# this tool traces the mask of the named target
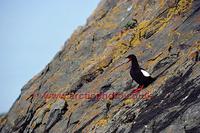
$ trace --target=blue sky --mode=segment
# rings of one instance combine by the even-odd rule
[[[62,46],[76,28],[80,25],[84,25],[87,19],[91,14],[96,7],[100,0],[32,0],[0,0],[0,91],[1,89],[0,98],[0,112],[7,112],[18,96],[19,96],[21,88],[35,75],[41,71],[46,65],[54,56]]]

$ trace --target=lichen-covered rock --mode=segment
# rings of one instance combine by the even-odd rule
[[[51,62],[37,75],[22,88],[20,95],[8,113],[0,117],[0,132],[5,133],[21,133],[36,132],[40,133],[47,132],[53,133],[55,132],[82,133],[95,132],[100,133],[104,132],[111,133],[142,133],[173,132],[200,133],[200,70],[200,36],[199,32],[200,22],[200,0],[102,0],[96,10],[88,19],[86,25],[78,28],[66,42],[62,50],[58,52]],[[132,83],[131,78],[129,74],[130,64],[123,64],[126,56],[130,54],[135,54],[138,58],[140,66],[150,72],[153,77],[157,77],[156,81],[140,92],[134,98],[124,97],[119,97],[119,94],[129,94],[138,85],[134,82]],[[133,19],[135,23],[130,23]]]

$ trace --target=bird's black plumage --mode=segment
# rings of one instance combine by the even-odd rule
[[[132,54],[133,55],[130,55],[126,58],[130,59],[128,60],[131,61],[132,65],[131,64],[130,74],[133,80],[137,82],[140,86],[146,87],[154,81],[155,81],[156,78],[153,78],[149,75],[145,75],[142,71],[142,69],[141,69],[137,60],[136,56]]]

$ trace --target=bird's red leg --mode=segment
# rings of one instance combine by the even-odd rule
[[[140,86],[136,89],[132,91],[132,94],[136,94],[142,90],[144,86],[145,85],[142,85]]]

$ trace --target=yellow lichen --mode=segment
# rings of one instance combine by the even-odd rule
[[[98,24],[98,28],[102,30],[103,29],[109,30],[114,29],[117,27],[117,24],[114,23],[110,21],[111,22],[107,21],[104,20],[97,23]]]
[[[189,10],[187,9],[190,9],[192,5],[193,0],[180,0],[177,6],[177,10],[176,13],[183,13],[187,11]]]
[[[153,48],[151,43],[149,43],[151,42],[147,43],[146,47],[147,45],[147,48],[152,49]]]
[[[102,127],[100,126],[105,126],[108,122],[109,117],[107,116],[103,118],[98,121],[97,120],[96,126]]]
[[[197,49],[200,50],[200,40],[196,42],[197,45]]]
[[[114,60],[115,58],[115,60],[119,58],[121,54],[122,56],[128,49],[128,47],[124,45],[121,45],[123,44],[119,42],[119,43],[116,44],[116,47],[118,47],[114,50],[112,56]]]
[[[135,100],[133,98],[129,98],[123,101],[124,106],[125,105],[131,105],[135,103]]]
[[[47,105],[46,108],[49,109],[51,108],[52,104],[51,103]]]
[[[183,13],[187,11],[191,8],[192,2],[194,0],[180,0],[177,5],[177,6],[169,8],[167,12],[167,16],[165,17],[159,17],[153,20],[145,20],[138,24],[138,26],[133,29],[128,30],[118,34],[109,40],[106,46],[108,46],[102,54],[97,56],[93,56],[90,60],[81,65],[81,68],[88,70],[92,68],[96,68],[96,69],[105,67],[109,64],[111,60],[115,60],[119,58],[125,53],[127,52],[131,44],[131,46],[135,46],[141,44],[142,38],[148,33],[154,33],[152,34],[158,33],[164,29],[169,23],[170,20],[176,15]],[[99,22],[98,24],[99,28],[111,29],[116,28],[116,26],[112,21],[107,18],[103,19],[105,20]],[[123,40],[122,38],[128,34],[132,34],[133,36],[131,40]],[[113,11],[118,12],[118,8],[114,8]],[[180,35],[180,34],[175,32],[175,34]],[[109,47],[112,46],[111,50]],[[160,2],[165,2],[163,1],[162,1]]]

